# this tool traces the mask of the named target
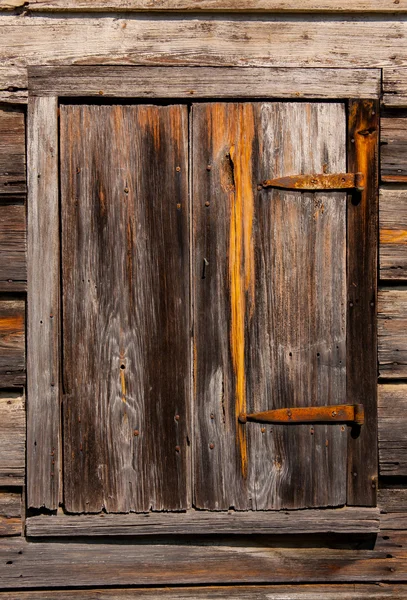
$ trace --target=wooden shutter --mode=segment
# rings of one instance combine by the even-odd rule
[[[340,103],[275,103],[221,103],[193,105],[193,289],[194,311],[194,504],[201,509],[268,509],[336,506],[346,504],[347,427],[340,425],[285,425],[239,424],[238,413],[288,407],[346,403],[346,194],[342,192],[305,193],[296,191],[264,190],[258,184],[263,180],[286,175],[346,171],[346,118],[344,105]]]
[[[63,375],[64,503],[70,512],[176,510],[188,508],[190,492],[188,431],[189,409],[189,303],[188,146],[188,110],[186,106],[111,106],[61,105],[61,148]]]

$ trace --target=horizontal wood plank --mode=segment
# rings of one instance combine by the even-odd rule
[[[407,438],[406,434],[407,420],[407,384],[386,384],[379,386],[378,402],[379,418],[379,455],[380,473],[384,475],[403,476],[407,475]]]
[[[407,182],[407,111],[396,111],[390,115],[382,116],[380,121],[381,165],[381,179],[383,182],[402,183]]]
[[[407,107],[407,68],[399,67],[387,68],[383,69],[383,77],[382,81],[383,91],[383,95],[382,102],[384,106],[393,108],[402,107]]]
[[[85,96],[160,98],[210,98],[214,97],[231,98],[238,97],[263,98],[267,97],[284,98],[288,97],[307,98],[372,98],[380,96],[381,74],[379,69],[307,69],[275,68],[169,67],[147,67],[74,66],[70,67],[29,67],[29,90],[32,95]]]
[[[22,300],[0,300],[0,388],[20,386],[25,383],[25,302]]]
[[[21,493],[17,493],[6,491],[0,491],[0,537],[6,536],[21,535],[22,531],[21,508]]]
[[[380,195],[379,211],[380,233],[380,243],[379,247],[380,267],[380,278],[386,280],[407,280],[407,189],[398,189],[380,188]]]
[[[78,11],[94,12],[101,11],[159,11],[218,12],[284,12],[305,13],[309,12],[356,13],[407,13],[407,4],[405,0],[400,0],[396,3],[392,0],[346,0],[342,2],[327,0],[303,0],[300,4],[294,0],[254,0],[250,3],[245,0],[106,0],[94,0],[90,4],[89,0],[33,0],[29,1],[21,0],[0,0],[0,10],[11,10],[23,7],[27,10],[34,11],[61,11],[65,12]]]
[[[370,546],[366,543],[358,548],[346,547],[281,547],[281,542],[268,538],[264,541],[252,538],[229,540],[181,543],[128,544],[44,542],[31,543],[19,538],[0,539],[0,576],[3,590],[46,587],[50,589],[61,587],[148,585],[255,583],[292,583],[309,582],[318,583],[394,581],[405,581],[407,577],[407,533],[384,530]]]
[[[407,288],[383,288],[379,290],[378,299],[378,342],[379,376],[387,378],[402,378],[407,377],[407,292]]]
[[[48,536],[107,536],[194,534],[270,534],[315,533],[373,533],[379,530],[379,510],[374,508],[353,508],[274,512],[211,513],[200,511],[176,514],[149,513],[144,515],[108,515],[72,516],[64,515],[52,517],[46,516],[38,516],[27,519],[26,526],[27,535],[35,537]]]
[[[407,21],[389,17],[388,21],[358,17],[350,19],[334,15],[323,18],[273,15],[266,18],[248,19],[243,15],[232,15],[198,19],[192,14],[163,21],[162,17],[151,15],[144,17],[129,14],[117,19],[114,15],[96,19],[83,15],[73,15],[68,19],[57,15],[29,17],[3,14],[0,18],[0,29],[8,43],[3,45],[0,51],[2,66],[24,67],[28,65],[107,64],[228,66],[325,67],[352,67],[367,68],[395,66],[407,60]]]
[[[268,586],[260,585],[252,586],[192,587],[164,588],[148,589],[144,588],[130,589],[109,589],[48,591],[12,592],[0,593],[0,600],[136,600],[264,600],[383,600],[387,599],[396,600],[405,600],[407,596],[407,585],[399,584],[395,585],[382,583],[378,584],[297,585],[288,585]]]
[[[0,196],[20,194],[26,192],[25,141],[25,119],[22,109],[10,108],[0,108]]]
[[[388,513],[392,513],[407,512],[407,488],[397,489],[399,488],[385,488],[383,489],[379,489],[378,494],[378,505],[380,510]],[[406,394],[407,392],[407,385],[406,387]]]
[[[28,86],[27,79],[27,72],[25,68],[18,68],[11,66],[5,67],[0,67],[0,102],[4,103],[21,104],[27,103],[28,94],[27,87]]]
[[[12,391],[9,390],[0,392],[0,485],[7,486],[23,485],[24,481],[25,459],[25,412],[24,399],[20,391]]]
[[[26,217],[24,204],[4,204],[0,206],[0,291],[26,291]]]

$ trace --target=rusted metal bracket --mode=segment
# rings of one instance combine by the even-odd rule
[[[364,422],[364,408],[362,404],[356,404],[352,405],[346,404],[341,405],[301,407],[283,409],[278,409],[248,414],[242,412],[239,416],[239,422],[244,424],[248,421],[264,423],[330,423],[335,422],[361,426]]]
[[[355,173],[318,174],[316,174],[286,176],[263,181],[262,187],[266,188],[271,187],[276,188],[289,189],[301,191],[338,190],[344,189],[349,190],[356,190],[360,192],[364,190],[364,174],[360,172]]]

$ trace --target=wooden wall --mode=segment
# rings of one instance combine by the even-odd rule
[[[0,598],[97,598],[101,599],[158,598],[269,598],[407,598],[407,512],[407,19],[407,0],[305,0],[301,3],[285,0],[31,0],[0,0],[0,453],[0,587],[18,590],[40,588],[96,588],[83,591],[0,592]],[[376,540],[347,536],[327,539],[316,536],[280,538],[229,538],[215,541],[195,539],[149,545],[138,542],[103,543],[81,542],[27,542],[22,535],[24,524],[25,403],[26,205],[25,124],[27,93],[27,67],[34,64],[53,65],[83,64],[240,66],[378,68],[382,74],[380,227],[378,330],[379,439],[381,532]],[[197,585],[202,587],[152,590],[96,589],[101,587],[148,586],[152,581],[159,586]],[[185,543],[190,549],[187,563],[176,551]],[[156,573],[157,554],[163,567]]]

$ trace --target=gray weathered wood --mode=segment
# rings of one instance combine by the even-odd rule
[[[25,472],[25,436],[26,432],[25,423],[25,412],[24,399],[20,391],[12,391],[9,390],[0,392],[0,485],[7,486],[23,485]]]
[[[4,103],[21,104],[27,103],[28,95],[27,86],[28,88],[27,76],[27,72],[25,68],[18,68],[11,66],[5,67],[0,67],[0,102]]]
[[[156,11],[215,12],[296,12],[305,13],[309,12],[346,13],[394,13],[398,14],[407,12],[407,3],[403,0],[396,1],[392,0],[345,0],[341,2],[328,0],[303,0],[300,4],[294,0],[253,0],[249,3],[245,0],[105,0],[56,0],[0,0],[0,10],[11,10],[22,7],[28,11],[54,11],[59,12],[84,11],[88,12],[109,11],[117,12],[122,11]]]
[[[62,105],[61,110],[61,191],[62,223],[64,400],[64,503],[69,512],[181,510],[189,507],[190,364],[189,285],[188,106],[80,106]]]
[[[406,434],[407,422],[407,385],[403,384],[387,384],[379,386],[379,451],[380,473],[384,475],[393,475],[402,476],[407,475],[407,438]]]
[[[274,176],[304,172],[341,171],[346,168],[346,122],[343,104],[279,103],[199,104],[193,105],[193,259],[195,395],[193,413],[195,417],[195,506],[215,510],[288,508],[334,506],[346,503],[347,428],[339,425],[262,426],[257,423],[240,424],[237,420],[240,413],[284,407],[343,403],[346,393],[346,194],[339,192],[307,194],[274,190],[258,191],[258,183]],[[203,277],[203,258],[210,262]]]
[[[310,548],[306,543],[300,547],[292,547],[292,541],[273,538],[220,540],[191,541],[187,543],[156,543],[149,545],[131,542],[126,544],[46,542],[31,543],[19,538],[0,539],[0,577],[3,589],[45,588],[74,587],[144,585],[207,584],[250,583],[339,582],[356,583],[380,581],[401,582],[407,580],[407,533],[382,530],[375,543],[371,539],[362,543],[352,544],[349,540]]]
[[[379,97],[381,89],[381,73],[379,69],[310,69],[231,67],[172,67],[73,66],[69,67],[29,67],[29,88],[32,95],[86,96],[154,98],[195,98],[199,97],[210,98],[216,97],[229,98],[241,97],[260,98],[270,97],[281,98],[289,97],[304,98],[348,98]]]
[[[0,300],[0,388],[14,387],[24,385],[25,381],[25,304],[24,300]]]
[[[379,247],[380,255],[380,275],[381,279],[392,280],[407,280],[407,189],[393,189],[387,188],[380,188],[380,208],[379,212],[380,232],[380,243]]]
[[[365,423],[358,433],[355,429],[348,438],[348,468],[347,503],[351,505],[375,506],[378,474],[377,445],[377,266],[378,259],[377,244],[378,231],[379,111],[379,102],[375,100],[350,100],[348,107],[347,165],[349,172],[363,172],[365,177],[365,188],[360,194],[349,195],[347,205],[347,302],[346,367],[347,371],[346,394],[347,402],[363,403],[365,412]],[[333,268],[339,263],[334,255]],[[326,302],[326,293],[323,289],[323,302]]]
[[[407,111],[397,111],[397,112],[383,116],[380,121],[381,163],[381,180],[384,182],[407,182]]]
[[[28,110],[28,268],[27,391],[28,406],[27,419],[27,493],[28,507],[56,509],[59,501],[60,436],[59,365],[59,267],[58,150],[57,110],[57,99],[52,97],[30,99]]]
[[[6,491],[0,491],[0,537],[6,536],[21,535],[22,531],[21,508],[21,493],[17,493]]]
[[[384,106],[397,108],[398,107],[407,107],[407,68],[399,67],[388,67],[383,70],[383,79],[382,83],[383,89],[383,95],[382,102]]]
[[[407,20],[385,19],[355,17],[351,19],[334,15],[321,18],[277,15],[255,19],[240,15],[223,15],[216,18],[197,19],[193,14],[164,20],[159,16],[124,15],[120,18],[108,15],[100,19],[82,15],[72,15],[68,18],[56,15],[39,15],[35,18],[2,14],[0,18],[0,28],[7,42],[0,50],[0,60],[3,66],[23,67],[28,65],[107,64],[162,65],[234,66],[319,67],[348,67],[371,68],[397,65],[407,62]]]
[[[379,372],[380,376],[388,378],[400,378],[407,377],[407,289],[401,288],[383,288],[379,291],[378,300],[378,346]]]
[[[191,511],[187,513],[169,514],[123,515],[39,516],[28,518],[26,522],[26,531],[28,536],[39,537],[78,536],[111,536],[199,534],[221,534],[225,535],[262,534],[348,533],[375,533],[379,531],[379,509],[358,507],[333,509],[300,511],[280,511],[212,513],[201,511]]]
[[[27,274],[26,271],[26,212],[25,205],[21,203],[19,204],[0,204],[0,291],[25,291]]]
[[[0,593],[0,600],[147,600],[292,600],[407,600],[407,585],[382,583],[378,584],[345,584],[327,585],[289,585],[267,586],[263,585],[207,587],[171,587],[151,589],[142,588],[132,589],[109,589],[49,591],[44,590],[26,592],[22,591]]]
[[[388,513],[392,513],[407,512],[407,488],[400,489],[396,488],[385,488],[383,489],[379,489],[378,494],[378,505],[381,510]],[[406,394],[407,396],[407,386],[405,386]]]
[[[25,137],[25,122],[24,113],[21,109],[4,107],[0,109],[0,197],[6,195],[14,195],[26,192]]]

